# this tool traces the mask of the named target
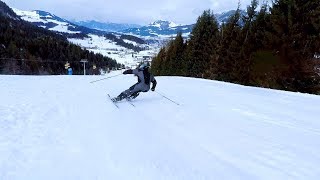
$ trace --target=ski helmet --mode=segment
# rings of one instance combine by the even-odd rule
[[[149,64],[144,62],[145,63],[142,63],[139,67],[140,70],[145,70],[143,69],[149,68]]]

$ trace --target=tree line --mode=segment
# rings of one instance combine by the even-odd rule
[[[270,7],[265,3],[258,9],[259,4],[257,0],[252,0],[251,4],[247,7],[247,14],[241,15],[239,7],[226,23],[219,24],[211,10],[206,10],[198,19],[188,39],[184,40],[179,32],[176,38],[160,49],[159,53],[153,58],[151,71],[156,75],[175,76],[182,76],[213,79],[247,85],[278,89],[311,93],[320,93],[319,64],[320,59],[315,59],[315,53],[320,53],[320,1],[292,0],[275,0]]]

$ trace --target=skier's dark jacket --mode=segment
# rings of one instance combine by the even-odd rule
[[[150,83],[152,82],[152,86],[151,90],[155,90],[155,88],[157,84],[157,82],[154,77],[148,70],[148,68],[143,68],[145,69],[139,69],[127,70],[122,73],[125,74],[133,74],[138,77],[138,83],[135,84],[135,89],[140,91],[145,92],[149,91],[150,87]]]

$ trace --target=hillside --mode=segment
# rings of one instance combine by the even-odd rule
[[[121,36],[124,34],[119,34],[119,37],[114,35],[115,33],[111,32],[107,32],[104,30],[98,30],[94,28],[90,28],[73,23],[56,15],[52,14],[48,12],[39,10],[29,11],[25,11],[13,8],[14,12],[20,17],[24,20],[29,22],[39,27],[55,32],[64,36],[70,39],[75,39],[82,40],[86,38],[90,38],[92,35],[106,38],[104,44],[112,44],[114,43],[126,49],[131,49],[135,51],[141,51],[146,46],[142,45],[147,43],[143,40],[137,37],[132,38],[134,42],[140,44],[132,45],[134,44],[124,42]],[[96,42],[91,42],[94,43]]]
[[[73,34],[87,34],[89,33],[99,35],[104,35],[105,33],[106,32],[93,29],[91,29],[83,26],[79,26],[67,20],[45,11],[38,10],[30,11],[25,11],[14,8],[13,7],[14,12],[24,20],[33,24],[39,27],[41,27],[48,30],[58,32],[62,34],[71,36]]]
[[[142,93],[133,103],[135,107],[126,102],[121,102],[118,109],[111,103],[106,94],[116,95],[136,82],[136,77],[128,74],[91,84],[89,82],[105,76],[1,76],[0,97],[0,179],[6,180],[35,179],[79,179],[83,180],[102,179],[133,180],[165,180],[252,179],[301,179],[316,180],[320,175],[320,156],[318,152],[320,145],[320,125],[319,118],[320,96],[241,86],[228,83],[191,78],[171,77],[156,77],[158,82],[157,91],[180,104],[176,105],[155,92]]]
[[[66,74],[65,63],[70,62],[75,74],[83,74],[82,65],[80,62],[81,59],[88,59],[89,69],[91,66],[91,73],[98,74],[100,69],[104,69],[109,68],[120,67],[120,65],[116,63],[116,61],[98,54],[95,54],[83,49],[79,46],[69,43],[65,37],[50,31],[40,28],[20,19],[11,9],[2,2],[0,2],[0,23],[1,21],[0,30],[0,74]],[[99,67],[95,70],[92,70],[93,64]]]

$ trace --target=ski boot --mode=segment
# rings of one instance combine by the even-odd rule
[[[116,97],[111,99],[113,102],[117,102],[122,100],[127,97],[127,95],[123,93],[120,94],[120,95]]]
[[[117,97],[113,98],[111,98],[112,102],[117,102],[121,100]]]
[[[136,92],[131,95],[132,96],[127,97],[127,100],[130,101],[136,98],[139,94],[139,92]]]

